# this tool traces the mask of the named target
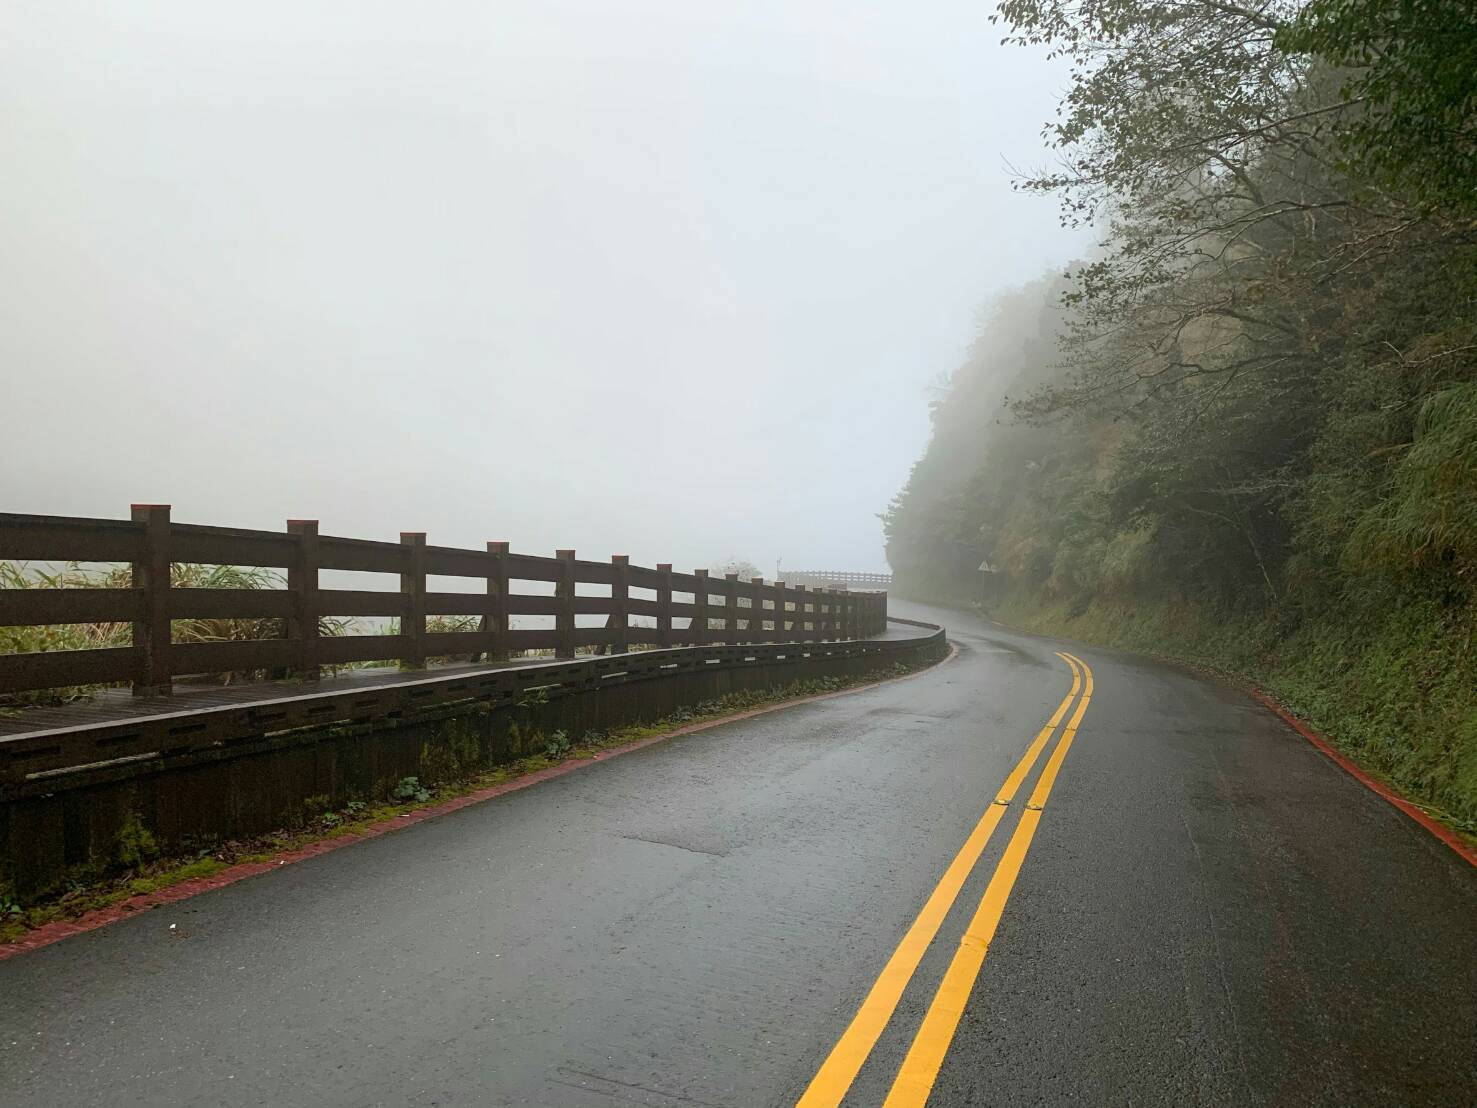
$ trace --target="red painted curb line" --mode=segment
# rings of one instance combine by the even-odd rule
[[[205,877],[189,880],[69,919],[54,921],[33,929],[20,939],[0,945],[0,961],[129,918],[145,910],[161,907],[314,857],[326,854],[569,773],[591,764],[626,754],[667,740],[792,707],[874,689],[882,685],[918,676],[945,664],[958,655],[957,646],[951,643],[949,653],[936,663],[914,672],[836,691],[796,698],[675,729],[580,759],[574,759],[425,808],[385,819],[362,830],[312,842],[298,849],[281,852],[262,862],[239,863]]]
[[[1371,776],[1317,733],[1265,693],[1258,689],[1252,689],[1252,696],[1277,715],[1337,766],[1417,823],[1473,866],[1477,866],[1477,848],[1452,829],[1439,822],[1422,809]]]

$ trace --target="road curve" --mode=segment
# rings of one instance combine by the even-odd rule
[[[1245,695],[1142,659],[1015,634],[960,613],[894,605],[898,613],[947,623],[960,655],[910,679],[680,737],[402,831],[0,962],[0,1105],[130,1105],[703,1105],[884,1104],[1473,1104],[1477,1095],[1477,870],[1327,760]]]

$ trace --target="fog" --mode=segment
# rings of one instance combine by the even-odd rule
[[[1083,243],[1058,228],[1055,203],[1012,192],[1008,165],[1043,161],[1039,125],[1051,116],[1062,75],[1034,53],[1000,46],[985,4],[447,2],[443,3],[81,4],[9,3],[0,51],[0,364],[4,372],[0,511],[122,516],[131,501],[170,502],[179,521],[279,528],[287,517],[320,518],[324,532],[385,538],[416,529],[447,545],[508,539],[516,549],[705,566],[731,556],[795,568],[885,569],[878,513],[901,485],[928,435],[928,384],[963,358],[981,302],[1068,259]]]

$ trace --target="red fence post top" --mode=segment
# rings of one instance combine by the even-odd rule
[[[661,572],[671,572],[672,568],[672,563],[657,563],[656,569]]]
[[[166,504],[132,504],[131,508],[130,517],[132,521],[145,523],[162,528],[170,523],[171,511],[171,506]]]
[[[737,581],[740,575],[736,572],[726,572],[724,576],[726,580]]]
[[[316,529],[319,525],[320,520],[314,519],[288,519],[286,522],[287,527],[291,529]]]
[[[693,570],[693,576],[706,577],[709,575],[709,570],[705,568],[698,568]]]
[[[402,532],[400,534],[400,541],[405,544],[417,545],[421,545],[425,544],[427,535],[425,532]]]
[[[629,555],[623,554],[616,554],[611,556],[611,563],[617,565],[629,565]]]
[[[488,553],[499,554],[507,554],[509,551],[509,543],[505,541],[487,541],[486,548]]]

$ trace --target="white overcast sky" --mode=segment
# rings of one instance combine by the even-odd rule
[[[705,565],[732,555],[793,568],[883,568],[878,518],[927,438],[928,384],[960,362],[984,299],[1066,261],[1083,243],[1059,228],[1052,202],[1012,192],[1008,167],[1045,161],[1039,137],[1064,76],[1035,53],[1000,46],[987,2],[582,2],[550,0],[74,4],[9,0],[0,50],[0,511],[124,516],[131,501],[170,502],[179,521],[276,528],[288,517],[320,518],[324,532],[386,538],[417,529],[448,545],[507,538],[519,550]]]

